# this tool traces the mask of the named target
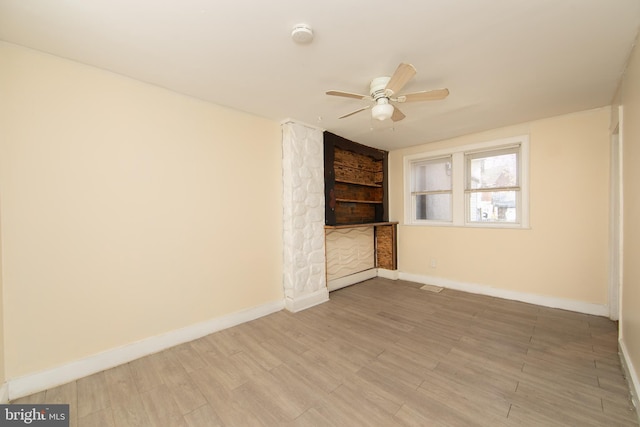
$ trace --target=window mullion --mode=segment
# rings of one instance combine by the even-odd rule
[[[454,225],[464,225],[465,221],[465,195],[464,191],[465,185],[465,158],[463,152],[457,152],[452,154],[452,168],[453,172],[452,177],[452,187],[453,191],[452,198],[452,205],[453,216],[452,221]]]

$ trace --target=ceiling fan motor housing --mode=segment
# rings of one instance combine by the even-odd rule
[[[377,101],[380,98],[388,98],[386,94],[385,89],[391,77],[379,77],[373,79],[370,84],[370,94],[373,99]]]
[[[390,80],[390,77],[380,77],[373,79],[370,85],[370,94],[375,103],[372,109],[372,117],[378,120],[385,120],[390,118],[394,112],[394,107],[389,102],[389,98],[386,92],[387,85]]]

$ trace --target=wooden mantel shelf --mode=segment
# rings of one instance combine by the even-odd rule
[[[360,227],[385,226],[396,225],[400,222],[377,222],[373,223],[359,223],[355,224],[333,225],[325,225],[325,229],[338,229],[353,228]]]

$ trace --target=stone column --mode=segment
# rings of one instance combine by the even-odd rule
[[[291,121],[282,124],[283,163],[283,264],[285,304],[287,309],[294,312],[299,311],[324,302],[328,300],[325,270],[324,205],[324,179],[323,134],[321,130]]]

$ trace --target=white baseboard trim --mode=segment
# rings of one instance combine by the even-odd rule
[[[325,302],[329,300],[329,294],[327,288],[323,288],[313,293],[296,298],[286,298],[285,303],[286,309],[290,311],[295,313]]]
[[[619,342],[619,353],[621,362],[630,390],[633,404],[637,411],[640,407],[640,402],[638,392],[640,392],[640,379],[629,355],[624,341],[622,338]],[[640,421],[640,414],[638,414],[639,423]]]
[[[9,398],[8,383],[5,383],[0,386],[0,404],[5,404],[9,402]]]
[[[337,279],[331,280],[327,282],[327,287],[329,291],[333,291],[344,287],[370,279],[378,276],[378,269],[375,268],[356,273],[343,277]]]
[[[593,315],[608,317],[609,311],[608,306],[566,299],[526,293],[502,289],[480,284],[460,282],[443,278],[399,272],[399,279],[418,283],[434,285],[466,292],[491,296],[510,300],[514,300],[547,307],[556,308]]]
[[[378,277],[380,277],[392,280],[398,280],[399,276],[399,274],[398,270],[390,270],[386,269],[378,268]]]
[[[189,326],[106,351],[47,370],[8,380],[6,384],[8,399],[14,399],[51,388],[137,359],[198,338],[246,322],[277,312],[284,308],[284,301],[280,300],[243,310]]]

